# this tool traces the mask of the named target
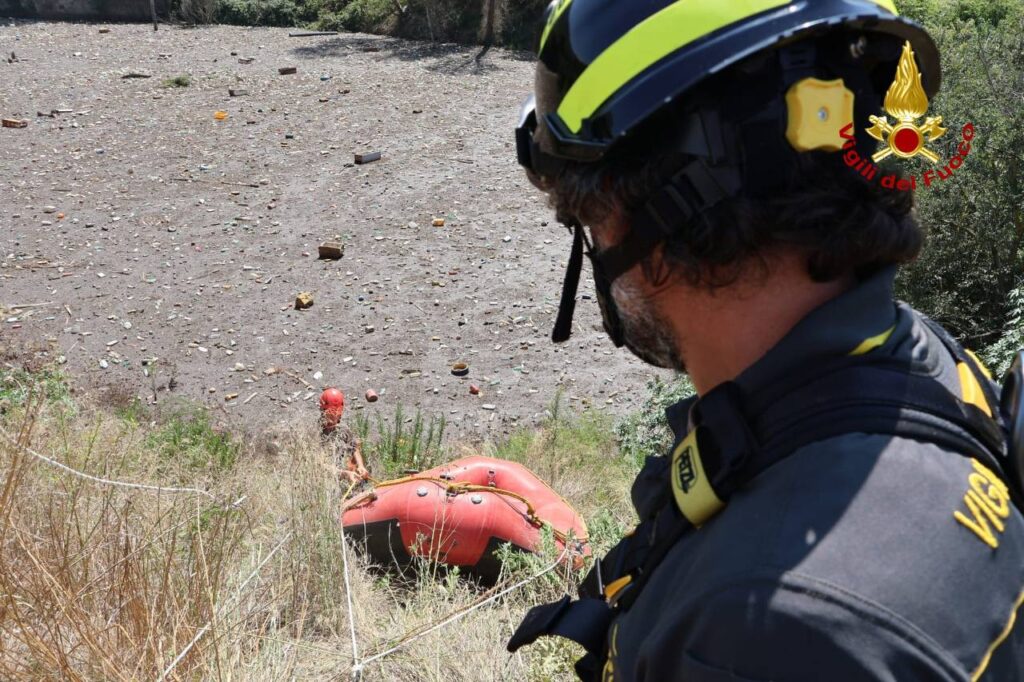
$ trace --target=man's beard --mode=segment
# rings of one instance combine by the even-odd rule
[[[661,321],[650,299],[644,297],[628,279],[628,276],[619,278],[613,283],[612,290],[615,305],[621,322],[624,345],[638,358],[649,364],[682,372],[686,371],[685,362],[677,347],[675,338],[669,326]]]

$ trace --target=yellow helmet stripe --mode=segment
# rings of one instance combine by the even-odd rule
[[[538,53],[543,50],[543,48],[546,43],[552,28],[564,11],[568,8],[572,1],[573,0],[560,0],[558,5],[549,17],[543,31],[540,42]]]
[[[572,133],[579,133],[584,119],[590,116],[617,91],[653,64],[686,45],[712,32],[756,14],[790,4],[789,0],[678,0],[636,25],[599,55],[578,78],[566,94],[558,108],[558,115]],[[553,12],[553,18],[546,27],[542,40],[546,40],[551,27],[571,1],[567,0]],[[893,0],[871,0],[895,15],[896,9]]]

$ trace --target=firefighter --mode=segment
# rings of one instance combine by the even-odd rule
[[[553,339],[568,339],[584,254],[589,259],[607,334],[649,364],[688,373],[697,394],[666,411],[676,440],[669,453],[652,453],[631,489],[639,525],[591,569],[577,597],[532,608],[508,644],[511,651],[552,634],[578,641],[587,652],[575,668],[581,679],[670,681],[1019,680],[1024,660],[1024,628],[1015,621],[1024,596],[1024,521],[1019,510],[1022,495],[1017,380],[1001,391],[980,362],[936,323],[893,297],[895,269],[917,257],[924,239],[912,212],[912,192],[887,188],[847,160],[879,158],[886,173],[916,172],[930,163],[928,143],[942,135],[941,118],[923,116],[940,83],[939,54],[924,28],[898,15],[892,0],[558,0],[549,7],[540,41],[534,96],[524,106],[516,140],[519,159],[574,239]]]

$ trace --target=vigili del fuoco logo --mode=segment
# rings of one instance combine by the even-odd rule
[[[909,179],[898,179],[895,174],[884,175],[877,180],[883,187],[903,191],[918,189],[919,181],[922,187],[930,187],[938,180],[948,180],[962,164],[970,152],[975,130],[972,123],[965,124],[961,131],[961,141],[954,156],[943,166],[941,158],[929,145],[943,136],[948,130],[942,126],[942,116],[928,116],[921,124],[917,123],[927,112],[929,103],[921,81],[921,77],[911,45],[909,41],[904,45],[895,78],[885,95],[884,106],[887,116],[870,115],[871,127],[864,130],[883,145],[869,160],[861,157],[855,148],[854,123],[848,123],[839,133],[845,141],[843,161],[869,181],[875,181],[879,174],[877,163],[891,156],[909,160],[919,156],[940,167],[925,170],[920,177],[912,174]]]

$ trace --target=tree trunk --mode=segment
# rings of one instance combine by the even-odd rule
[[[484,21],[482,41],[482,48],[475,58],[478,63],[493,46],[495,38],[496,13],[499,0],[484,0],[485,5],[484,14]]]

